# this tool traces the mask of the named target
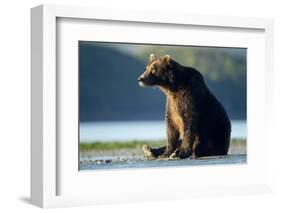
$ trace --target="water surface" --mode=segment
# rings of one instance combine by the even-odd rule
[[[166,138],[165,123],[164,121],[116,121],[112,122],[85,122],[80,123],[80,141],[84,142],[99,141],[117,141],[140,140],[160,140]],[[231,138],[244,139],[246,138],[247,131],[246,130],[246,120],[231,120],[232,128]]]
[[[231,164],[245,164],[247,161],[247,157],[244,153],[239,155],[214,156],[209,157],[205,157],[194,159],[172,160],[135,160],[113,161],[98,161],[98,163],[94,161],[81,161],[80,164],[79,170],[87,170],[112,169],[136,168],[159,167],[169,167],[174,166],[178,167],[185,166],[204,166],[208,165]]]

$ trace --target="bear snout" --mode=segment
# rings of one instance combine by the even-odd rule
[[[138,81],[139,82],[140,82],[144,80],[143,76],[141,76],[137,79]]]
[[[144,81],[145,80],[142,74],[137,80],[138,80],[139,86],[145,87],[143,86],[145,86]]]
[[[154,76],[148,73],[143,73],[138,79],[138,81],[139,85],[143,87],[146,86],[155,86],[157,82],[156,80],[157,80]]]

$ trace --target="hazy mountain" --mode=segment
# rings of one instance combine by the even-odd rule
[[[213,92],[223,104],[232,119],[246,119],[246,51],[237,49],[215,48],[199,49],[194,47],[188,48],[176,48],[172,47],[160,48],[156,46],[150,46],[150,48],[140,48],[137,45],[126,48],[122,51],[119,44],[118,48],[113,48],[115,45],[103,45],[90,42],[80,42],[79,49],[80,96],[80,121],[117,120],[155,120],[164,119],[165,103],[165,97],[158,89],[144,88],[138,86],[137,78],[144,70],[147,58],[151,52],[161,55],[168,53],[179,62],[186,65],[193,66],[202,72],[208,85]],[[137,55],[132,54],[133,51]]]

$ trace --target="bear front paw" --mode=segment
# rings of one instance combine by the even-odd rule
[[[159,159],[162,160],[169,160],[169,158],[172,153],[170,152],[164,152],[163,154],[159,156]]]
[[[190,157],[192,155],[192,151],[181,149],[180,150],[178,154],[178,157],[181,159],[185,159]]]
[[[176,149],[169,157],[170,160],[179,160],[180,158],[178,154],[179,154],[179,149]]]

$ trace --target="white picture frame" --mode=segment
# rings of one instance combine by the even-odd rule
[[[233,17],[223,17],[196,15],[155,13],[147,11],[128,11],[68,6],[42,5],[31,9],[31,40],[32,72],[31,135],[31,199],[32,203],[43,208],[64,206],[87,205],[104,203],[127,202],[136,202],[148,200],[183,199],[190,197],[201,196],[243,194],[270,192],[270,171],[267,159],[269,154],[263,152],[270,142],[270,132],[272,128],[271,120],[273,115],[269,113],[272,106],[272,94],[271,96],[273,73],[273,21],[269,19],[264,19]],[[163,26],[167,29],[178,26],[183,27],[187,26],[229,32],[247,31],[251,35],[251,32],[257,32],[257,36],[253,35],[248,37],[252,50],[249,54],[250,71],[255,68],[257,71],[255,79],[248,87],[248,112],[250,140],[261,142],[254,146],[251,142],[248,147],[250,154],[247,165],[194,168],[179,168],[133,169],[119,171],[77,172],[77,155],[73,156],[75,143],[70,142],[68,149],[62,144],[57,143],[60,133],[58,129],[58,119],[59,115],[58,104],[61,100],[58,91],[61,82],[57,79],[58,59],[58,28],[60,19],[72,21],[77,20],[98,20],[100,24],[107,21],[116,23],[122,27],[122,23],[130,23],[146,25]],[[166,178],[181,180],[190,179],[192,183],[181,188],[176,184],[166,184],[165,189],[161,187],[165,182]],[[219,45],[219,41],[215,41],[214,36],[196,41],[198,45]],[[85,26],[69,36],[69,38],[78,39],[73,36],[84,36],[90,38],[91,34],[86,32]],[[266,132],[262,130],[254,116],[258,113],[262,115],[263,124],[266,124]],[[110,193],[100,182],[109,178],[115,177],[118,182],[107,183]],[[228,177],[237,173],[241,174],[230,181],[222,181],[216,177]],[[199,183],[200,177],[208,174],[212,182]],[[256,91],[261,93],[260,101],[253,97]],[[99,184],[91,184],[91,180],[97,179]],[[251,71],[247,78],[253,79],[254,75]],[[148,189],[153,190],[153,195],[146,193]],[[66,166],[65,160],[69,160],[69,164],[74,166]],[[253,64],[254,58],[258,58],[258,62]],[[133,184],[130,180],[133,176],[135,180]],[[257,157],[263,154],[263,160]],[[255,47],[254,39],[259,45]],[[257,131],[256,135],[252,134],[253,130]],[[151,43],[155,42],[152,35]],[[75,74],[70,79],[75,80]],[[132,36],[132,41],[137,38]],[[68,30],[74,30],[71,26]],[[232,41],[234,46],[236,41]]]

